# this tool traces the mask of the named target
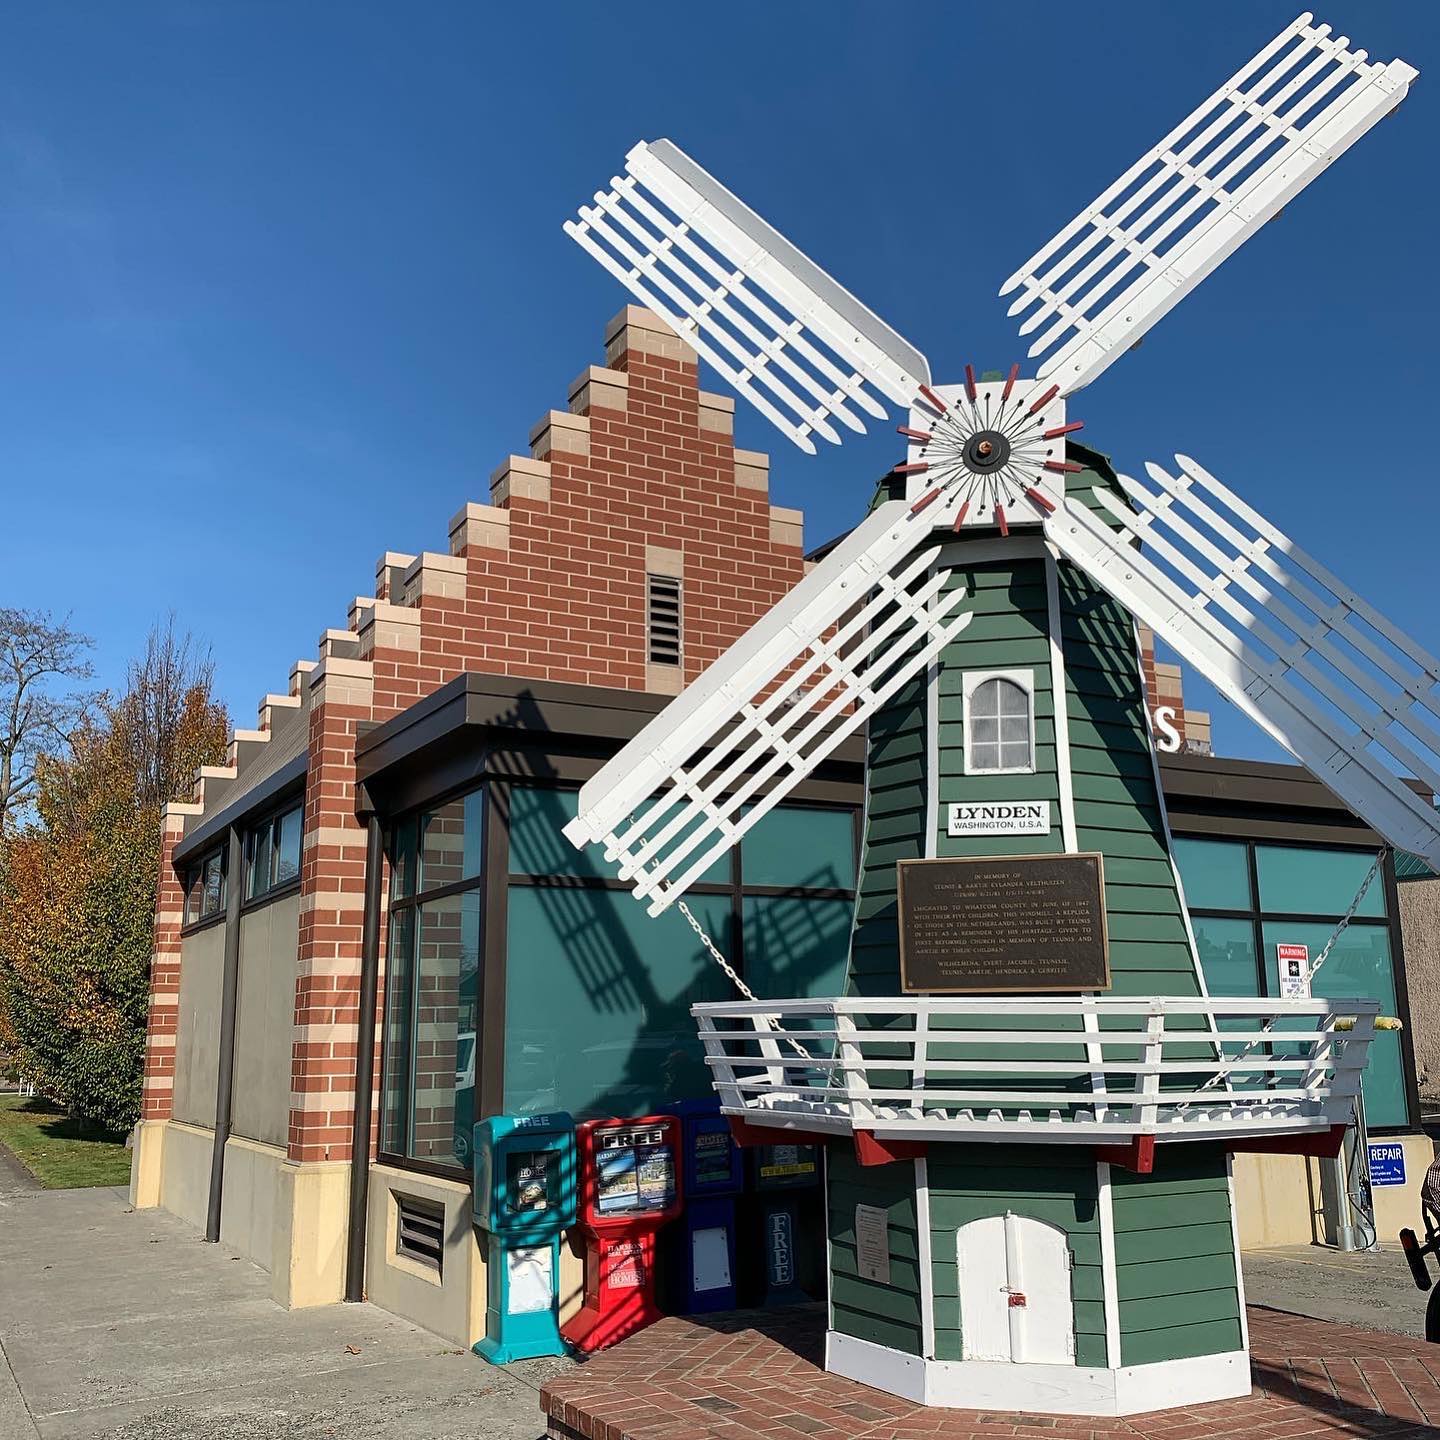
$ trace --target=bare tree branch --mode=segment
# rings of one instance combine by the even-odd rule
[[[47,612],[0,607],[0,840],[14,830],[27,810],[36,788],[36,768],[43,754],[64,751],[84,714],[89,697],[62,687],[58,682],[88,680],[94,673],[87,654],[94,641],[71,627],[67,618],[57,621]]]

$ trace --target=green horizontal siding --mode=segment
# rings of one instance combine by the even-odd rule
[[[963,1306],[959,1295],[956,1255],[958,1229],[971,1221],[1015,1212],[1064,1230],[1074,1261],[1071,1282],[1077,1365],[1100,1366],[1107,1364],[1097,1171],[1088,1150],[1078,1154],[1056,1146],[949,1144],[931,1146],[927,1166],[935,1296],[935,1359],[960,1360],[963,1348]]]
[[[1146,1177],[1113,1167],[1111,1173],[1122,1362],[1127,1365],[1233,1351],[1241,1347],[1240,1298],[1236,1275],[1225,1152],[1212,1145],[1158,1148],[1154,1172]]]
[[[831,1145],[827,1151],[827,1196],[830,1254],[830,1293],[834,1328],[842,1333],[918,1356],[922,1353],[921,1283],[913,1164],[901,1162],[875,1167],[860,1167],[848,1143]],[[884,1208],[889,1216],[890,1284],[860,1278],[856,1261],[855,1210],[861,1204]]]

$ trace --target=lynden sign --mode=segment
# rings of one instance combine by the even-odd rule
[[[1002,835],[1047,835],[1051,829],[1050,801],[1042,800],[951,804],[948,808],[947,834],[951,837]]]

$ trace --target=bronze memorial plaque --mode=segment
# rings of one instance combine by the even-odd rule
[[[1089,991],[1108,989],[1110,982],[1103,882],[1103,857],[1098,853],[898,861],[899,952],[902,989],[907,993],[964,994]]]

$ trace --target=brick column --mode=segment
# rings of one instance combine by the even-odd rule
[[[287,1160],[281,1168],[281,1226],[290,1229],[285,1264],[272,1272],[272,1294],[291,1308],[336,1302],[342,1297],[354,1084],[366,842],[365,828],[355,817],[354,755],[358,726],[372,715],[373,677],[371,662],[329,655],[310,674],[309,755],[295,999]]]
[[[184,893],[180,877],[175,872],[173,856],[183,835],[186,816],[200,814],[200,805],[171,803],[162,810],[160,852],[150,974],[150,987],[140,1120],[135,1132],[130,1193],[131,1203],[137,1209],[157,1206],[160,1202],[164,1124],[172,1117],[181,965],[181,931],[184,915]]]

